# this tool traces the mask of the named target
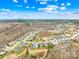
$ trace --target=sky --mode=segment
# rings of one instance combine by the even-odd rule
[[[79,19],[79,0],[0,0],[0,19]]]

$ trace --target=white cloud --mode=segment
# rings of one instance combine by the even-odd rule
[[[71,13],[74,14],[79,14],[79,10],[78,10],[74,12]]]
[[[22,7],[22,5],[15,5],[18,7]]]
[[[47,2],[43,1],[41,2],[39,3],[41,4],[47,4]]]
[[[0,9],[0,11],[5,12],[11,12],[11,10],[3,8],[4,9]]]
[[[36,2],[41,1],[46,1],[44,2],[50,1],[52,0],[36,0]]]
[[[0,11],[0,17],[1,15],[0,19],[13,19],[17,17],[17,16],[15,11],[8,12],[2,11],[4,12]]]
[[[18,3],[19,0],[13,0],[14,3]],[[27,0],[23,0],[25,4],[26,2],[27,4]]]
[[[61,2],[61,6],[64,6],[66,4],[62,3]]]
[[[59,7],[55,5],[49,5],[47,7],[43,8],[41,8],[37,9],[44,12],[52,12],[57,13],[58,11],[57,10]]]
[[[67,6],[70,6],[72,4],[68,2],[67,1]]]
[[[51,12],[52,10],[52,8],[47,8],[49,7],[45,8],[39,8],[38,10],[46,12]]]
[[[43,8],[38,8],[38,10],[43,10]]]
[[[0,12],[0,14],[5,16],[9,14],[6,12]]]
[[[40,12],[42,13],[38,12],[40,13],[36,12],[34,13],[22,12],[23,13],[19,12],[12,12],[7,14],[5,13],[2,14],[2,12],[0,12],[0,19],[79,19],[79,14],[73,14],[69,12],[70,13],[66,12],[65,13],[61,15],[62,14],[56,14],[52,12],[53,13]],[[56,10],[56,12],[57,12],[57,11]]]
[[[52,10],[57,10],[59,7],[56,5],[48,5],[47,7],[54,9]]]
[[[13,2],[18,3],[18,1],[17,0],[13,0]]]
[[[9,9],[3,9],[5,8],[1,9],[0,10],[0,15],[6,17],[4,18],[8,17],[8,18],[13,16],[14,17],[15,16],[16,18],[16,12]]]
[[[56,13],[55,14],[59,12],[56,10],[52,12]]]
[[[27,0],[24,0],[24,3],[27,3]]]
[[[53,9],[51,8],[44,8],[44,11],[48,12],[52,12]]]
[[[66,10],[66,7],[64,6],[59,8],[61,9],[59,10]]]
[[[54,0],[56,2],[59,0]]]
[[[34,9],[36,7],[33,6],[32,8]]]
[[[26,8],[29,8],[29,6],[26,6]]]
[[[39,8],[38,10],[45,12],[52,12],[57,13],[59,11],[55,10],[51,9],[53,8]]]

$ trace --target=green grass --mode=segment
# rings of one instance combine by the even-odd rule
[[[19,51],[14,50],[13,53],[17,54],[16,55],[20,54],[23,50],[17,50]]]
[[[45,48],[49,49],[54,48],[54,45],[53,44],[51,45],[39,47],[37,48]]]
[[[2,55],[0,55],[0,59],[3,59],[6,54],[8,52],[4,52],[6,53]]]
[[[14,53],[18,55],[19,54],[23,51],[14,51]]]
[[[54,45],[50,45],[46,47],[49,48],[47,49],[54,48]]]
[[[5,56],[0,56],[0,59],[3,59],[4,57]]]

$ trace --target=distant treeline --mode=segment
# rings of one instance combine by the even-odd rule
[[[71,20],[65,19],[8,19],[4,20],[0,20],[1,24],[3,22],[7,23],[5,22],[27,22],[25,23],[32,22],[51,22],[58,23],[62,23],[65,22],[63,23],[71,22],[77,24],[79,24],[79,20],[77,19],[78,20],[74,19],[69,19]]]

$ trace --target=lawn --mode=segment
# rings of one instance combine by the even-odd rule
[[[3,59],[4,57],[5,56],[1,56],[0,54],[0,59]]]

